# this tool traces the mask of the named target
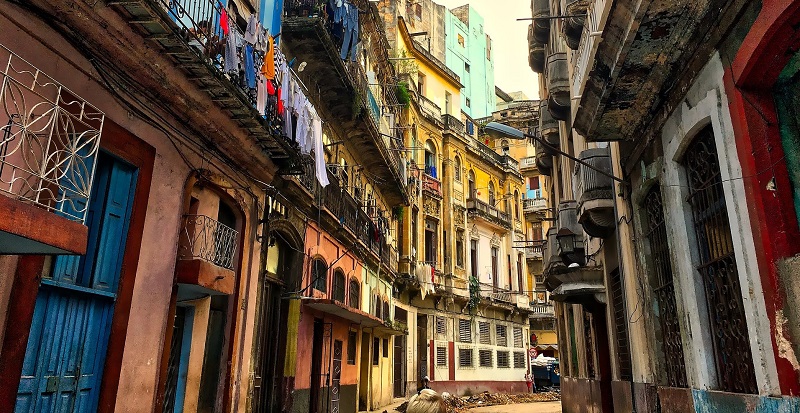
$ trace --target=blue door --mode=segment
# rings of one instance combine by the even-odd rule
[[[89,202],[89,210],[86,220],[89,231],[89,239],[86,256],[54,256],[51,273],[43,276],[37,299],[17,396],[15,411],[28,413],[39,412],[93,412],[97,410],[99,391],[119,279],[137,173],[136,169],[102,153],[98,161],[94,187]]]

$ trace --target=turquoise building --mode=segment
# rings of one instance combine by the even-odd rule
[[[445,62],[447,67],[459,76],[464,87],[461,94],[461,106],[463,111],[472,118],[479,118],[491,115],[496,108],[494,74],[492,47],[492,39],[484,30],[484,18],[473,8],[468,4],[450,10],[445,14],[446,52]]]

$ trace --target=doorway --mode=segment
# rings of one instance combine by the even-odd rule
[[[89,230],[87,253],[83,256],[56,256],[48,273],[43,275],[37,297],[15,407],[16,412],[58,411],[63,412],[93,412],[97,410],[100,387],[124,253],[138,169],[101,152],[96,169],[95,182],[89,201],[86,223]]]
[[[428,375],[428,318],[425,314],[417,316],[417,366],[418,378],[417,376],[418,389],[422,387],[422,378]]]

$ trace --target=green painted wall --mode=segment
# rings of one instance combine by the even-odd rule
[[[495,109],[494,55],[490,51],[487,55],[487,47],[491,50],[491,42],[484,30],[484,20],[472,7],[466,5],[447,11],[445,16],[446,50],[445,65],[459,76],[464,87],[461,92],[461,108],[465,113],[474,118],[489,116]],[[459,40],[459,35],[463,38],[463,47]],[[468,24],[461,20],[467,20]]]

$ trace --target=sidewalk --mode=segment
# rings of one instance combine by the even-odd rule
[[[387,413],[399,413],[394,409],[399,406],[403,403],[407,401],[407,399],[401,398],[396,398],[393,403],[375,410],[371,410],[367,412],[361,411],[358,413],[383,413],[384,411]]]

